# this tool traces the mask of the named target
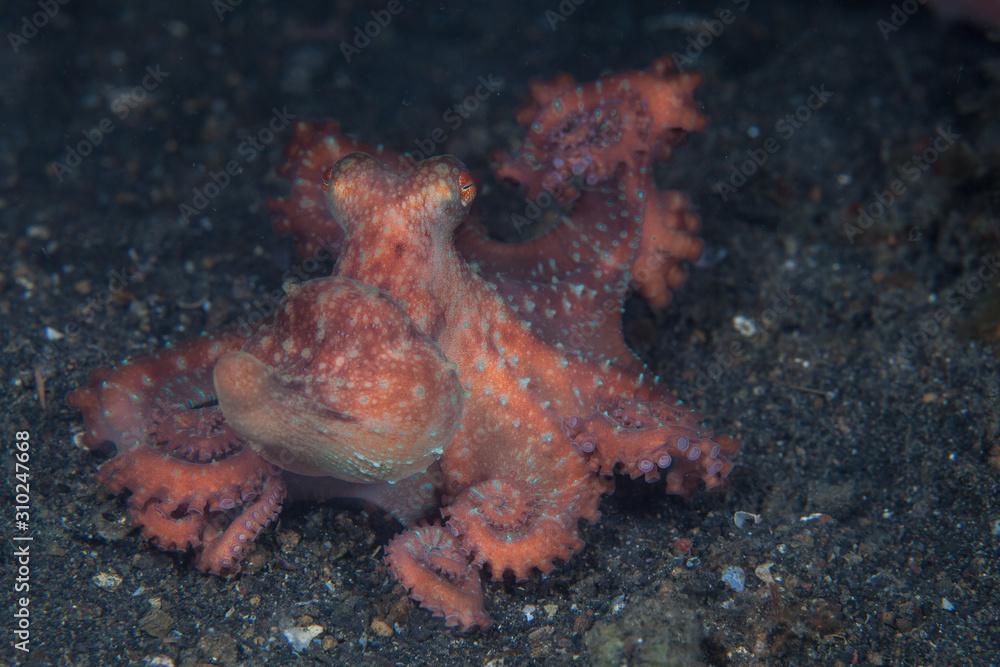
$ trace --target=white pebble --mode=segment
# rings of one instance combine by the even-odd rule
[[[283,634],[290,645],[295,651],[302,651],[306,650],[314,639],[324,632],[324,627],[317,624],[313,624],[305,627],[296,626],[284,630]]]
[[[740,315],[738,315],[733,318],[733,325],[738,332],[745,337],[751,337],[757,334],[758,329],[756,323],[750,318]]]
[[[169,655],[157,655],[155,656],[147,656],[144,663],[145,667],[175,667],[175,662]]]
[[[110,590],[115,590],[122,582],[122,578],[120,575],[110,572],[102,572],[92,576],[92,582],[99,588]]]

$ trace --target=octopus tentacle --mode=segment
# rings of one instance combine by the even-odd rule
[[[96,371],[89,386],[73,391],[68,402],[83,411],[86,427],[82,442],[93,449],[103,442],[113,442],[119,451],[98,470],[98,479],[114,493],[131,492],[128,503],[130,520],[141,528],[144,537],[166,551],[202,550],[208,527],[225,520],[226,513],[259,496],[263,487],[278,474],[277,469],[254,453],[227,424],[215,400],[211,371],[219,358],[240,348],[244,339],[234,335],[203,337],[111,370]]]
[[[584,545],[577,533],[576,523],[581,518],[595,523],[599,518],[598,505],[600,493],[596,491],[578,494],[576,502],[568,500],[578,491],[576,487],[547,489],[543,492],[533,488],[529,484],[510,479],[492,479],[472,486],[461,493],[452,504],[442,509],[450,529],[459,537],[478,565],[489,565],[494,580],[502,580],[505,572],[510,571],[519,580],[526,580],[534,567],[545,573],[552,570],[556,559],[566,561]],[[590,483],[582,479],[581,484]]]
[[[154,410],[151,418],[150,433],[151,442],[174,456],[193,463],[205,463],[225,457],[237,451],[241,446],[241,440],[225,423],[221,410],[216,405],[197,410],[159,409]]]
[[[203,514],[195,512],[188,512],[176,517],[158,501],[153,500],[141,506],[134,502],[129,502],[129,517],[133,524],[141,527],[143,537],[163,550],[182,552],[202,545],[202,532],[205,526],[205,518]]]
[[[694,263],[700,258],[703,248],[703,243],[697,234],[700,227],[700,220],[686,195],[676,191],[653,191],[647,193],[643,227],[638,253],[631,267],[631,284],[649,303],[653,308],[663,308],[669,304],[673,295],[687,279],[687,273],[684,267],[685,262]]]
[[[286,493],[285,483],[279,473],[268,477],[255,500],[244,508],[225,530],[206,542],[204,549],[200,552],[194,564],[200,570],[218,575],[232,573],[239,569],[241,560],[249,546],[266,526],[276,519],[281,510]]]
[[[575,448],[588,459],[592,469],[603,476],[620,472],[634,478],[641,477],[651,482],[665,476],[667,493],[688,495],[694,492],[702,481],[708,490],[720,486],[733,467],[730,457],[739,451],[739,443],[726,436],[718,436],[699,428],[697,419],[690,413],[677,411],[668,407],[636,401],[620,401],[600,409],[588,417],[572,416],[563,421],[563,430]]]
[[[386,561],[400,583],[410,592],[410,596],[431,612],[444,617],[446,625],[468,629],[474,626],[487,628],[492,622],[484,610],[479,568],[472,565],[454,537],[441,525],[428,525],[410,529],[396,536],[386,547]]]
[[[548,196],[567,207],[566,221],[535,240],[511,245],[491,241],[471,223],[457,238],[460,250],[482,267],[484,275],[545,283],[549,279],[565,281],[569,287],[583,286],[597,289],[622,283],[613,293],[620,299],[630,283],[656,308],[667,306],[673,293],[686,279],[683,263],[697,260],[703,247],[696,234],[700,223],[686,198],[676,192],[658,192],[651,176],[652,159],[666,157],[687,132],[703,129],[705,121],[698,110],[692,93],[701,81],[697,75],[678,73],[666,58],[656,61],[648,71],[612,75],[582,86],[566,76],[532,85],[532,101],[518,113],[518,121],[529,130],[523,145],[515,154],[499,156],[497,175],[522,185],[534,202]],[[612,190],[612,195],[592,196],[600,188]],[[571,280],[571,274],[581,267],[589,269]]]
[[[89,385],[69,393],[68,403],[82,412],[86,426],[82,441],[91,450],[106,442],[114,442],[120,451],[148,442],[152,426],[164,421],[164,414],[204,404],[213,400],[211,369],[217,359],[225,353],[239,348],[243,341],[236,335],[229,334],[218,336],[204,336],[152,355],[140,358],[114,369],[102,369],[91,374]]]
[[[514,155],[500,157],[497,175],[524,184],[533,198],[543,191],[551,192],[564,202],[572,202],[583,188],[613,179],[620,170],[630,174],[639,174],[653,157],[666,158],[686,132],[703,129],[707,122],[697,109],[692,93],[702,81],[699,75],[677,72],[669,58],[660,58],[646,71],[617,74],[581,85],[565,74],[547,82],[536,82],[531,86],[532,100],[518,112],[518,122],[529,130],[523,145]]]
[[[116,456],[103,464],[98,473],[98,479],[115,494],[127,490],[132,494],[130,500],[136,507],[144,507],[151,501],[156,500],[166,513],[185,508],[200,513],[230,510],[242,504],[246,498],[258,492],[265,478],[274,475],[277,469],[246,447],[233,455],[208,463],[195,463],[174,457],[151,447],[140,447]]]

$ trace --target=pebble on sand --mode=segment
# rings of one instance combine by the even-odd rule
[[[313,624],[304,627],[296,626],[288,628],[283,631],[283,635],[291,646],[296,651],[302,651],[306,650],[314,639],[324,632],[324,627],[317,624]]]

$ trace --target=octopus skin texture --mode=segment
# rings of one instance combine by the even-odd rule
[[[118,453],[99,470],[99,479],[114,492],[127,492],[130,518],[161,549],[194,552],[196,568],[216,574],[234,574],[251,542],[278,514],[287,493],[303,499],[362,497],[386,509],[407,527],[385,546],[387,565],[413,598],[452,627],[489,626],[480,577],[527,579],[536,570],[545,573],[583,548],[577,523],[598,521],[600,496],[613,490],[614,473],[663,483],[668,493],[689,495],[700,487],[717,488],[731,471],[738,444],[705,428],[626,347],[622,331],[622,305],[631,289],[662,308],[686,279],[684,265],[700,257],[699,220],[683,193],[656,189],[651,163],[669,156],[684,136],[705,126],[693,98],[699,77],[674,71],[663,58],[644,71],[618,73],[581,85],[566,75],[531,87],[531,100],[517,116],[527,135],[516,152],[498,155],[496,173],[535,198],[546,192],[559,204],[560,220],[535,238],[514,244],[492,240],[474,208],[476,183],[461,161],[445,155],[414,163],[405,156],[359,144],[330,122],[298,123],[281,172],[290,182],[289,194],[270,203],[277,232],[291,235],[303,256],[336,256],[334,275],[293,286],[275,315],[252,332],[205,336],[114,369],[102,369],[68,400],[85,415],[84,445],[114,442]]]

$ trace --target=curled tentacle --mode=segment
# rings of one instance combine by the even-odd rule
[[[582,518],[595,523],[599,517],[597,507],[600,495],[605,489],[597,478],[585,478],[574,484],[538,490],[528,483],[507,479],[491,479],[470,487],[457,496],[454,502],[442,510],[450,528],[470,551],[478,565],[489,564],[494,580],[502,580],[505,571],[511,571],[518,580],[526,579],[534,567],[543,572],[552,571],[554,559],[567,560],[584,545],[577,534],[577,521]]]
[[[668,58],[661,58],[645,71],[620,73],[581,85],[566,75],[531,85],[532,100],[518,113],[518,121],[527,128],[526,139],[517,153],[499,156],[497,176],[522,184],[532,201],[557,201],[567,208],[573,232],[557,231],[512,249],[484,239],[471,227],[460,236],[460,246],[490,272],[496,264],[503,270],[540,272],[551,260],[568,279],[568,270],[580,266],[604,265],[598,285],[630,284],[656,308],[667,306],[675,290],[686,280],[685,262],[697,261],[703,245],[697,237],[699,221],[686,197],[679,193],[658,191],[651,177],[653,158],[666,158],[687,133],[704,128],[706,120],[699,112],[693,93],[701,81],[699,75],[678,72]],[[574,283],[586,283],[590,269],[570,278]],[[600,186],[611,187],[615,194],[593,197]],[[519,253],[512,266],[508,258]],[[621,288],[615,298],[625,296]]]
[[[179,512],[167,510],[160,502],[153,500],[142,506],[130,502],[129,517],[133,524],[141,527],[143,537],[162,550],[182,552],[201,546],[202,541],[202,532],[205,526],[205,516],[201,513],[192,511],[173,516]]]
[[[519,123],[529,129],[524,144],[516,154],[500,156],[498,176],[524,184],[533,200],[542,192],[551,192],[565,204],[575,199],[581,190],[612,179],[623,167],[626,172],[637,173],[649,165],[651,156],[665,158],[686,132],[703,129],[706,122],[698,109],[692,93],[701,81],[699,75],[676,72],[668,58],[660,58],[646,71],[615,74],[581,86],[570,76],[562,75],[549,82],[534,82],[531,87],[532,100],[517,114]]]
[[[484,609],[479,569],[471,564],[454,537],[440,525],[416,527],[396,536],[386,547],[386,561],[401,584],[410,591],[410,596],[432,613],[443,616],[448,627],[457,625],[465,629],[475,626],[488,627],[491,621]]]
[[[158,409],[153,411],[149,436],[153,444],[159,445],[167,452],[177,457],[193,463],[206,463],[230,455],[241,447],[241,440],[226,424],[221,411],[216,405],[198,410]]]
[[[226,424],[219,408],[213,404],[212,368],[220,357],[239,348],[243,339],[232,336],[203,337],[114,369],[94,372],[90,385],[72,392],[68,402],[83,412],[86,428],[82,442],[91,449],[107,441],[117,446],[117,454],[102,465],[97,478],[114,493],[129,492],[129,516],[133,523],[141,527],[143,536],[158,547],[170,551],[202,550],[205,546],[207,529],[226,521],[229,512],[260,496],[263,487],[276,479],[277,469],[244,445],[244,441]],[[244,512],[261,512],[260,500]],[[248,531],[235,531],[248,539]],[[216,562],[202,553],[207,562]]]
[[[274,474],[267,478],[256,499],[244,508],[222,533],[211,539],[206,539],[205,547],[199,554],[195,564],[198,569],[218,575],[233,573],[239,569],[241,560],[247,550],[263,529],[277,517],[280,512],[286,491],[284,482],[279,474]]]
[[[213,400],[211,369],[217,359],[225,353],[239,348],[243,339],[233,335],[212,337],[205,336],[150,356],[140,358],[114,369],[99,369],[92,374],[88,385],[69,393],[68,403],[82,412],[86,426],[82,440],[86,447],[95,448],[105,442],[114,442],[119,452],[148,442],[152,425],[164,422],[164,415],[202,405]]]
[[[581,454],[588,457],[591,468],[603,476],[620,472],[634,478],[641,477],[651,482],[665,476],[667,493],[688,495],[694,492],[702,481],[709,490],[719,486],[732,470],[733,464],[729,458],[738,452],[740,444],[726,436],[718,436],[698,428],[697,422],[690,413],[681,413],[665,407],[630,401],[621,401],[605,407],[590,417],[573,416],[564,420],[563,429],[573,445]]]
[[[246,499],[258,493],[265,478],[275,474],[276,469],[249,449],[244,449],[228,457],[208,463],[195,463],[177,458],[146,445],[118,455],[102,465],[97,477],[114,493],[131,492],[130,503],[142,509],[151,501],[157,501],[165,513],[171,513],[185,508],[198,513],[226,511],[242,505]]]
[[[227,427],[215,425],[236,443],[236,449],[205,463],[189,453],[200,454],[207,451],[196,444],[166,442],[163,446],[142,445],[120,453],[105,463],[98,472],[98,477],[114,494],[129,490],[129,515],[134,524],[142,527],[142,536],[163,550],[183,552],[193,548],[198,554],[197,564],[200,569],[216,574],[237,570],[241,551],[277,513],[284,495],[284,484],[277,469],[248,448],[243,448]],[[244,510],[222,534],[212,538],[209,532],[213,526],[226,523],[230,511],[245,506]]]

